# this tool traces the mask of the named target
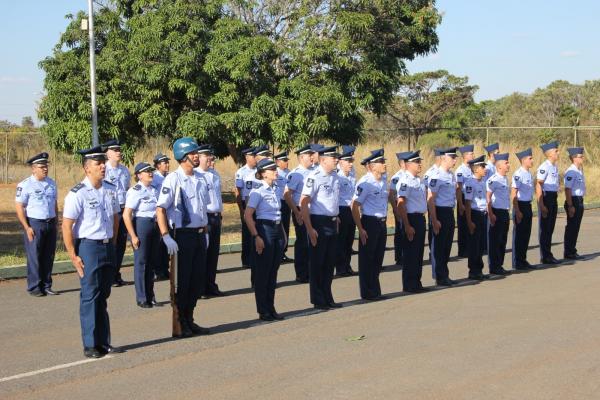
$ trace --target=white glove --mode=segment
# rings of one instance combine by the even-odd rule
[[[178,251],[178,246],[174,239],[168,233],[161,237],[164,243],[167,248],[167,251],[169,255],[173,255],[177,253]]]

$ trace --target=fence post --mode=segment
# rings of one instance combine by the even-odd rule
[[[9,161],[8,157],[8,131],[5,135],[5,147],[4,151],[5,157],[5,176],[4,183],[7,184],[8,182],[8,165]]]
[[[573,129],[574,132],[573,147],[577,147],[577,129],[575,126]]]

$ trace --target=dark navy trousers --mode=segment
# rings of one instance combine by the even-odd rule
[[[112,240],[105,240],[106,244],[101,240],[77,239],[75,245],[76,254],[82,259],[84,266],[84,275],[80,280],[81,287],[80,296],[80,318],[83,346],[86,347],[105,346],[110,344],[110,329],[109,316],[107,308],[107,300],[110,294],[115,275],[115,252]]]
[[[216,280],[217,269],[219,257],[220,245],[221,237],[222,217],[221,213],[208,213],[208,244],[206,258],[206,274],[204,281],[203,293],[210,294],[219,290]]]
[[[466,218],[466,214],[464,211],[462,216],[460,214],[457,206],[456,216],[457,224],[457,233],[458,255],[460,257],[468,257],[467,242],[469,234]],[[465,204],[465,199],[464,194],[461,193],[463,204]]]
[[[415,231],[415,234],[412,241],[409,241],[405,234],[402,244],[403,246],[403,268],[402,272],[403,290],[413,290],[422,288],[421,282],[424,251],[426,230],[426,223],[424,214],[418,213],[408,213],[407,216],[410,224]]]
[[[558,208],[557,203],[557,192],[544,192],[543,197],[543,203],[548,210],[547,217],[543,217],[539,209],[538,212],[540,256],[542,260],[553,257],[552,250],[551,252],[552,237],[554,231]]]
[[[567,213],[567,223],[564,234],[564,256],[568,256],[575,255],[577,252],[576,245],[578,237],[582,219],[584,212],[584,201],[583,197],[577,196],[572,196],[572,202],[575,209],[575,213],[573,217],[569,217],[567,204],[565,202],[564,206]]]
[[[127,231],[124,223],[122,217],[122,208],[120,213],[119,211],[119,224],[116,241],[115,248],[115,279],[121,279],[121,275],[120,270],[126,248],[127,242]]]
[[[160,239],[160,234],[159,236],[159,241],[157,245],[156,253],[156,257],[151,260],[153,267],[154,272],[157,278],[160,277],[169,277],[169,269],[170,257],[166,247]]]
[[[337,216],[310,215],[312,225],[318,234],[316,246],[314,246],[309,242],[309,253],[310,257],[309,268],[310,300],[312,304],[326,306],[334,302],[331,289],[335,264],[338,236],[338,230]]]
[[[517,224],[515,212],[513,210],[512,251],[512,264],[513,268],[524,266],[527,262],[527,252],[529,244],[532,224],[532,211],[531,202],[519,201],[518,204],[521,212],[523,216],[521,222]]]
[[[468,263],[469,273],[477,274],[482,273],[484,265],[483,260],[484,248],[484,244],[487,240],[486,222],[487,218],[487,212],[471,209],[471,219],[476,228],[472,234],[468,231],[468,224],[467,227],[467,235]]]
[[[281,261],[285,244],[283,231],[281,223],[269,220],[257,219],[256,223],[256,227],[258,234],[262,239],[265,246],[261,254],[257,254],[255,246],[253,250],[255,263],[254,270],[254,286],[256,306],[258,314],[268,315],[275,312],[274,302],[278,271]]]
[[[360,294],[362,299],[373,299],[381,296],[381,290],[379,276],[383,262],[385,251],[387,236],[386,218],[362,215],[361,222],[367,233],[368,238],[364,246],[359,239],[359,263],[358,261]]]
[[[452,246],[455,228],[455,222],[453,210],[453,207],[444,207],[436,206],[436,214],[438,221],[442,224],[437,236],[433,231],[432,227],[432,242],[431,246],[432,260],[432,269],[435,275],[434,278],[437,280],[441,280],[449,278],[449,274],[448,263]]]
[[[340,275],[351,271],[351,264],[352,248],[355,237],[356,226],[352,216],[351,207],[349,206],[339,206],[339,216],[340,220],[336,254],[336,273]]]
[[[296,234],[296,238],[294,248],[294,264],[296,275],[296,279],[303,280],[308,280],[309,276],[309,255],[308,257],[309,245],[305,224],[299,225],[293,213],[292,218]]]
[[[134,278],[136,297],[136,302],[151,302],[154,298],[154,272],[152,262],[153,258],[157,256],[160,243],[160,238],[158,229],[154,218],[150,218],[136,217],[133,222],[136,234],[139,239],[139,246],[137,250],[134,250]]]
[[[178,245],[178,251],[177,258],[178,262],[177,269],[177,280],[176,285],[177,291],[176,300],[181,317],[195,308],[198,298],[201,294],[203,278],[206,273],[206,238],[205,227],[201,233],[198,228],[181,228],[175,230],[174,238]]]
[[[405,236],[404,229],[402,222],[395,219],[394,247],[395,264],[402,265],[403,261],[403,253]]]
[[[491,273],[502,268],[503,267],[506,249],[507,238],[509,227],[510,219],[508,210],[493,208],[493,212],[496,217],[496,221],[494,225],[489,224],[488,231],[488,266]]]
[[[281,200],[281,209],[280,207],[281,215],[281,223],[283,227],[285,234],[285,238],[288,238],[285,242],[284,251],[283,249],[284,255],[288,248],[289,236],[290,223],[291,215],[291,211],[288,205],[283,198]]]
[[[34,232],[34,239],[30,243],[26,233],[24,233],[24,245],[27,256],[27,289],[29,292],[37,290],[43,291],[52,287],[52,271],[55,254],[57,234],[56,218],[44,220],[28,218],[28,222]]]
[[[251,267],[250,257],[251,259],[251,253],[253,252],[252,247],[252,238],[250,234],[249,230],[244,220],[243,214],[245,209],[245,202],[241,202],[243,206],[241,224],[242,232],[241,255],[242,266],[247,267]]]

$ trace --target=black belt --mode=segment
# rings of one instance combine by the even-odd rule
[[[213,212],[208,212],[207,215],[210,216],[218,217],[222,215],[221,214],[220,212],[216,212],[212,213]]]
[[[33,218],[29,217],[28,219],[44,223],[51,223],[56,221],[56,217],[52,218],[42,219]]]
[[[261,224],[263,225],[278,226],[282,223],[281,222],[280,220],[257,219],[256,222]]]
[[[175,232],[182,232],[201,233],[206,233],[207,230],[206,227],[198,227],[196,228],[177,228],[176,227]]]
[[[518,204],[523,205],[530,205],[531,203],[531,201],[524,201],[518,200]]]
[[[106,239],[95,239],[81,238],[78,240],[82,241],[86,241],[95,243],[100,244],[106,244],[110,243],[111,239],[112,238]]]
[[[388,217],[380,217],[367,215],[363,215],[364,218],[375,219],[382,222],[386,222],[387,218]]]
[[[407,215],[422,216],[426,215],[424,214],[426,213],[407,213]]]
[[[543,191],[543,195],[545,196],[549,195],[547,196],[555,196],[553,197],[557,196],[557,192],[555,191]]]
[[[337,221],[338,216],[329,216],[312,214],[309,216],[318,220]]]

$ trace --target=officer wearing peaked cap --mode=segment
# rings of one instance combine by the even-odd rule
[[[55,182],[48,175],[48,168],[49,154],[44,152],[30,158],[26,161],[31,167],[32,174],[17,185],[15,200],[17,217],[24,230],[24,245],[27,256],[27,290],[30,295],[38,297],[48,294],[53,295],[57,294],[52,288],[52,270],[56,246],[57,224],[56,220],[57,212],[57,190]]]
[[[242,267],[246,268],[250,268],[251,238],[246,223],[245,225],[244,216],[245,202],[243,198],[243,193],[245,189],[244,178],[248,173],[256,173],[256,158],[254,152],[255,147],[249,147],[242,150],[241,153],[245,160],[245,164],[236,171],[235,178],[235,196],[239,211],[240,212],[242,240],[241,257]]]
[[[170,164],[170,158],[162,153],[157,153],[153,159],[153,164],[155,169],[153,176],[153,180],[152,184],[160,193],[164,179],[169,172]],[[154,262],[154,269],[156,280],[165,280],[169,279],[169,256],[163,242],[161,240],[158,245],[158,254]]]
[[[457,197],[457,231],[458,257],[467,257],[467,243],[468,229],[466,225],[466,221],[464,201],[464,182],[472,176],[471,168],[468,163],[473,157],[474,145],[470,144],[458,148],[458,151],[462,154],[463,161],[457,169],[455,174],[459,190]]]
[[[584,151],[583,147],[575,147],[573,148],[568,148],[569,157],[572,163],[565,173],[564,177],[565,195],[565,203],[564,205],[567,216],[567,223],[564,234],[564,258],[569,259],[580,259],[581,257],[577,252],[576,245],[580,227],[584,211],[584,198],[586,191],[585,179],[583,169],[584,155]]]
[[[435,175],[437,172],[442,159],[441,154],[441,149],[433,149],[434,157],[434,164],[427,170],[423,176],[423,180],[429,195],[429,183],[430,177]],[[431,226],[431,214],[428,214],[428,218],[427,241],[429,249],[429,259],[432,259],[431,247],[433,234],[433,230]]]
[[[534,180],[530,170],[533,165],[532,149],[530,148],[515,154],[520,162],[521,166],[512,176],[511,194],[513,209],[512,251],[512,265],[515,270],[524,270],[533,269],[527,260],[527,252],[530,239],[532,222],[532,209],[531,202],[533,197],[534,187]]]
[[[352,214],[359,233],[359,281],[361,298],[367,300],[378,300],[382,298],[379,276],[383,261],[387,236],[386,217],[387,217],[388,191],[387,182],[384,176],[386,169],[384,150],[380,149],[372,152],[370,156],[362,160],[361,164],[366,166],[368,172],[358,181],[352,204]]]
[[[352,247],[354,240],[356,228],[352,215],[351,208],[352,198],[354,193],[356,182],[353,172],[354,155],[355,147],[343,145],[338,164],[337,171],[339,179],[340,192],[339,207],[339,216],[340,222],[338,232],[338,242],[336,260],[336,276],[350,276],[355,274],[351,266]]]
[[[117,196],[121,210],[120,215],[122,219],[122,212],[124,208],[126,195],[130,185],[131,176],[127,168],[121,164],[122,159],[121,144],[118,139],[112,139],[100,145],[106,152],[107,159],[106,166],[106,180],[114,184],[117,189]],[[116,233],[116,256],[115,261],[116,265],[115,278],[114,282],[115,286],[121,286],[125,284],[121,276],[120,269],[126,248],[127,236],[126,227],[120,220],[119,229]]]
[[[468,163],[471,169],[472,175],[464,181],[465,207],[465,213],[468,232],[468,236],[467,240],[469,279],[484,280],[483,270],[484,264],[483,265],[484,244],[487,240],[486,224],[487,216],[487,194],[485,176],[486,172],[485,165],[485,156],[483,156],[471,159]]]
[[[497,275],[506,275],[509,273],[503,267],[508,232],[510,221],[509,213],[510,207],[510,188],[507,176],[509,169],[509,153],[499,153],[495,155],[495,167],[496,171],[486,182],[488,213],[488,260],[490,273]]]
[[[551,249],[552,236],[555,226],[558,206],[557,205],[557,195],[560,185],[560,180],[557,166],[556,165],[559,157],[557,140],[540,146],[547,159],[538,167],[536,179],[536,196],[538,203],[538,213],[540,256],[542,264],[557,264],[561,263],[553,256]]]
[[[153,163],[155,170],[153,177],[153,186],[157,187],[160,191],[164,177],[169,173],[170,159],[169,157],[161,153],[157,153],[153,159]]]
[[[98,358],[114,350],[110,344],[110,327],[107,309],[107,302],[115,275],[115,234],[118,230],[120,208],[116,185],[104,180],[106,169],[105,165],[106,155],[101,146],[78,151],[83,158],[83,167],[86,177],[82,182],[71,189],[64,201],[62,232],[65,247],[80,278],[81,287],[80,296],[80,319],[85,357]]]
[[[277,175],[276,182],[277,194],[280,200],[281,206],[281,219],[286,238],[289,238],[289,232],[291,216],[291,211],[288,204],[284,201],[284,194],[287,181],[287,176],[289,175],[290,171],[288,167],[289,163],[288,151],[284,151],[272,157],[277,165]],[[288,248],[287,239],[286,241],[281,263],[286,263],[293,262],[293,259],[287,257],[286,253]]]
[[[488,159],[486,165],[486,175],[485,179],[486,181],[496,172],[495,167],[495,154],[499,152],[499,143],[494,143],[483,147],[487,153]]]
[[[418,293],[425,291],[421,282],[426,225],[425,220],[425,214],[427,210],[427,193],[424,182],[419,176],[421,169],[421,163],[420,150],[403,155],[406,172],[399,180],[397,190],[398,211],[400,215],[404,231],[403,250],[403,268],[402,272],[403,290],[407,292]]]
[[[389,201],[393,211],[395,225],[394,240],[394,253],[396,265],[402,265],[404,230],[402,226],[402,220],[397,208],[397,188],[398,182],[402,179],[406,172],[405,167],[405,156],[412,154],[411,150],[406,152],[402,152],[396,153],[399,169],[390,179],[389,192]]]

